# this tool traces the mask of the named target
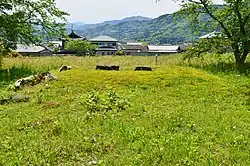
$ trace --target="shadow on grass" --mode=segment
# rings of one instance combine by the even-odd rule
[[[16,80],[21,78],[26,77],[33,74],[37,73],[37,71],[35,70],[30,69],[28,66],[19,66],[21,67],[12,66],[9,70],[7,69],[0,69],[0,82],[2,82],[4,84],[15,81]]]
[[[228,74],[232,73],[237,74],[245,75],[246,76],[250,76],[250,62],[248,62],[244,64],[239,67],[237,67],[235,63],[231,62],[216,62],[218,63],[210,64],[197,65],[190,64],[187,66],[194,67],[199,69],[203,69],[207,71],[211,72],[215,74],[221,73]]]

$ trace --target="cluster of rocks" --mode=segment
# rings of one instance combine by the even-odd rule
[[[45,73],[38,74],[29,76],[29,77],[22,78],[16,81],[14,85],[14,90],[19,89],[23,86],[33,86],[40,83],[44,81],[58,80],[58,78],[53,75],[49,72],[45,72]],[[97,65],[96,68],[96,70],[115,70],[117,71],[121,68],[119,66],[115,65],[108,66],[106,65]],[[152,68],[147,66],[139,66],[135,68],[135,71],[152,71]],[[72,69],[72,66],[71,66],[64,65],[60,67],[58,71],[59,72],[70,70]]]
[[[19,89],[24,86],[33,86],[41,83],[42,82],[47,81],[58,80],[58,78],[50,73],[51,72],[43,72],[45,73],[41,73],[39,74],[33,75],[23,78],[22,78],[18,80],[14,83],[14,90]],[[73,67],[64,65],[60,67],[58,71],[60,72],[69,70],[73,69],[71,68]]]
[[[96,70],[114,70],[118,71],[120,67],[116,65],[106,66],[108,65],[97,65],[96,68]],[[152,71],[152,68],[147,66],[138,66],[133,70],[136,71]]]
[[[11,87],[12,90],[17,91],[19,89],[20,89],[25,86],[33,86],[40,83],[44,81],[58,80],[58,78],[53,75],[49,72],[45,72],[45,73],[38,74],[29,76],[29,77],[22,78],[17,80]],[[26,95],[21,95],[13,94],[7,97],[3,97],[5,98],[0,99],[0,105],[2,105],[8,103],[26,102],[29,101],[30,97]]]
[[[29,77],[22,78],[16,81],[14,85],[14,89],[19,89],[23,86],[33,86],[42,82],[42,81],[46,81],[57,80],[59,79],[53,75],[49,72],[45,72],[45,73],[38,74],[29,76]]]
[[[28,86],[33,86],[41,83],[42,82],[47,81],[58,80],[58,78],[50,73],[51,72],[47,72],[39,74],[38,74],[23,78],[19,79],[15,82],[13,86],[14,86],[13,89],[16,90],[20,89],[21,87]],[[4,98],[0,100],[0,105],[2,105],[6,103],[15,102],[26,102],[29,100],[29,96],[23,95],[11,95],[8,97]],[[113,70],[118,71],[120,68],[120,66],[114,65],[109,66],[105,65],[97,65],[96,68],[96,70]],[[147,66],[138,66],[133,70],[138,71],[152,71],[152,68]],[[70,70],[72,69],[72,66],[71,66],[64,65],[60,67],[58,71],[59,72]]]

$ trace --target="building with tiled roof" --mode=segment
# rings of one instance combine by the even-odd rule
[[[48,56],[52,55],[52,50],[49,49],[45,47],[39,46],[33,44],[31,45],[17,44],[16,46],[16,50],[14,50],[24,56]]]
[[[91,43],[98,46],[98,50],[97,48],[96,53],[98,55],[112,55],[116,54],[116,53],[120,48],[119,44],[117,39],[112,38],[108,36],[99,36],[89,40]]]

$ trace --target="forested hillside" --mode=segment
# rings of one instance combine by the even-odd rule
[[[181,19],[174,20],[173,14],[166,14],[154,19],[136,19],[134,16],[133,19],[123,19],[123,21],[111,21],[98,24],[86,24],[80,27],[76,25],[75,31],[81,34],[88,38],[95,37],[99,35],[107,35],[116,38],[121,42],[134,41],[147,41],[145,42],[156,44],[156,43],[173,44],[188,42],[195,40],[197,40],[200,35],[207,33],[212,31],[201,31],[197,34],[192,33],[192,31],[189,27],[189,22],[185,19]]]

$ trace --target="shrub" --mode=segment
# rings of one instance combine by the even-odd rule
[[[114,111],[118,112],[126,110],[130,105],[130,102],[127,100],[121,97],[115,92],[112,90],[110,90],[106,93],[100,94],[100,93],[95,91],[90,93],[85,100],[85,103],[87,107],[87,110],[91,112],[100,112],[105,113],[110,111]]]
[[[200,40],[193,45],[187,48],[184,54],[183,60],[189,60],[193,58],[203,58],[203,55],[206,55],[207,53],[220,54],[228,53],[232,51],[230,48],[231,43],[227,40],[225,39],[221,40],[221,39],[214,38],[212,39],[206,39]]]
[[[124,55],[124,51],[120,50],[116,52],[116,55],[120,56]]]
[[[97,47],[98,46],[93,45],[90,43],[86,41],[78,40],[70,40],[66,43],[66,47],[65,47],[67,50],[77,52],[75,53],[79,56],[86,55],[95,55],[95,51]]]
[[[14,58],[19,57],[23,57],[21,54],[15,51],[10,51],[12,52],[8,53],[8,57]]]

